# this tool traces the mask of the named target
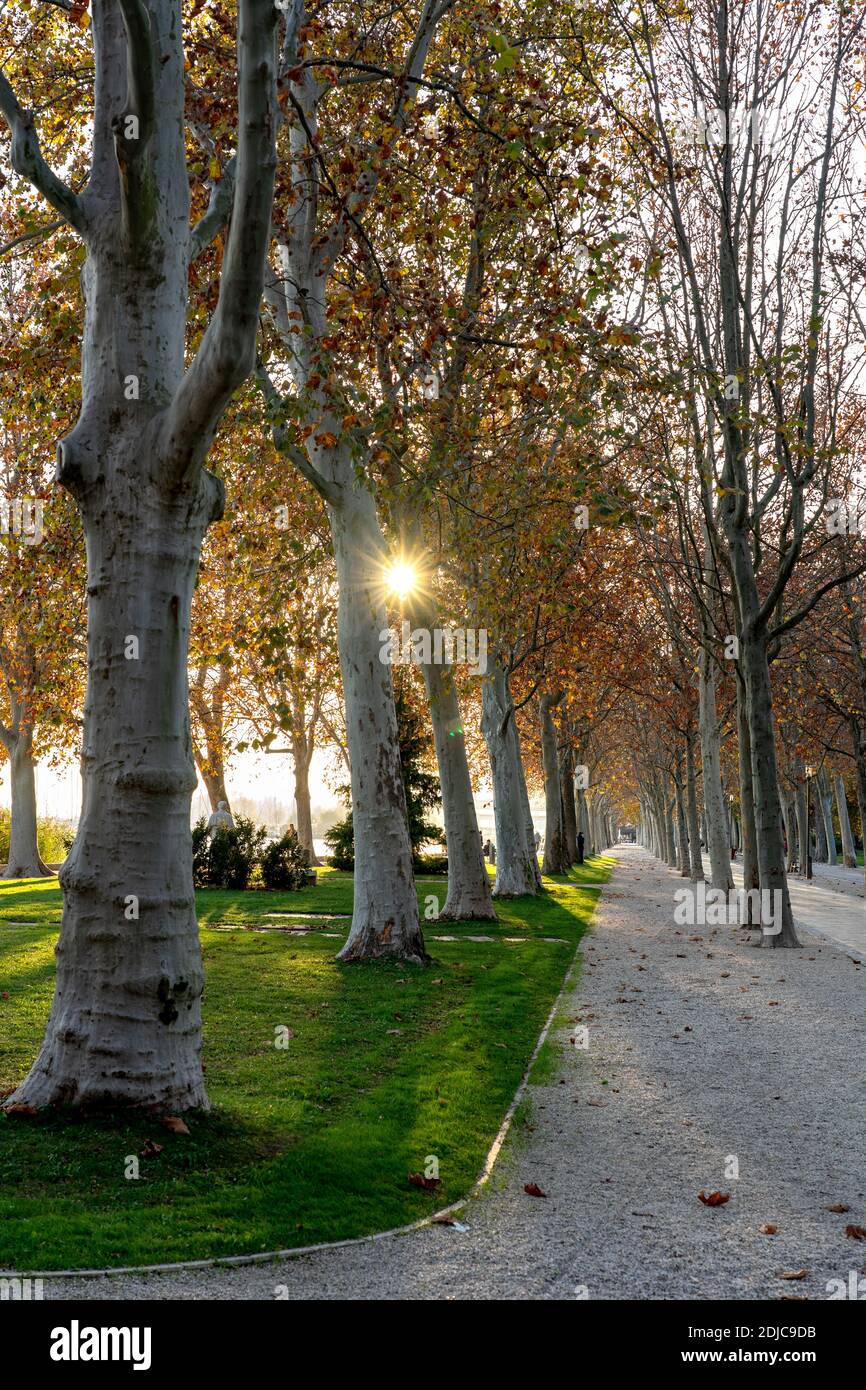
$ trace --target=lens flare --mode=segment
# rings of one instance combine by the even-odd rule
[[[389,590],[400,598],[405,598],[415,590],[417,583],[417,575],[413,566],[404,561],[395,561],[387,571],[386,577]]]

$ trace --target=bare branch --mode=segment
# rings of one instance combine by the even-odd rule
[[[237,159],[234,155],[227,163],[219,180],[210,182],[211,192],[207,211],[191,231],[190,239],[189,258],[190,262],[194,261],[213,241],[225,228],[229,221],[234,194]]]
[[[134,247],[142,246],[155,215],[155,203],[152,186],[152,171],[148,157],[148,148],[155,124],[155,71],[150,13],[144,0],[119,0],[127,41],[127,97],[125,109],[113,122],[116,155],[121,172],[124,226],[129,240]]]
[[[239,133],[234,200],[216,310],[196,354],[166,414],[162,429],[163,460],[179,485],[200,469],[226,404],[254,366],[259,309],[263,288],[276,166],[277,109],[275,35],[277,12],[272,0],[241,0],[238,16],[238,77]]]
[[[341,499],[340,489],[317,471],[303,451],[292,444],[285,429],[274,421],[272,425],[272,435],[275,446],[280,453],[291,461],[302,475],[313,485],[325,501],[332,505],[338,505]],[[278,410],[282,403],[282,398],[263,363],[258,361],[256,371],[256,378],[267,405],[271,411]]]
[[[53,171],[42,156],[32,114],[21,107],[5,75],[0,70],[0,107],[12,133],[11,160],[13,169],[22,177],[26,178],[59,213],[83,236],[86,229],[86,221],[82,205],[78,197]]]

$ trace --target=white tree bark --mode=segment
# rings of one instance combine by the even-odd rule
[[[0,735],[9,755],[11,789],[10,845],[7,863],[2,875],[6,879],[40,877],[51,873],[42,860],[38,849],[35,771],[32,748],[32,735],[24,729],[2,731]]]
[[[843,777],[837,773],[834,778],[836,801],[842,839],[843,857],[843,866],[849,868],[855,868],[857,864],[856,852],[848,810],[847,797]]]
[[[493,786],[496,847],[496,877],[493,897],[511,897],[537,893],[539,875],[534,843],[529,846],[526,822],[526,790],[520,760],[519,742],[516,735],[513,703],[506,673],[497,661],[482,683],[482,712],[481,727],[488,752]]]
[[[560,779],[560,763],[557,742],[557,734],[552,712],[563,699],[563,691],[544,692],[539,698],[539,707],[545,798],[546,826],[543,862],[542,869],[545,874],[565,874],[568,870],[562,813],[562,795]]]
[[[838,857],[833,820],[833,792],[828,779],[826,769],[822,767],[818,770],[817,783],[818,802],[823,825],[826,845],[826,862],[834,867],[838,864]]]
[[[189,250],[189,193],[184,138],[184,63],[180,0],[97,0],[92,10],[96,73],[92,171],[86,191],[78,198],[43,169],[2,83],[0,104],[11,126],[28,176],[81,233],[85,244],[81,413],[77,425],[58,447],[58,481],[72,493],[82,514],[87,542],[88,676],[82,758],[83,804],[76,840],[61,873],[64,907],[57,953],[57,988],[42,1048],[28,1076],[5,1104],[38,1107],[61,1103],[145,1106],[174,1111],[207,1106],[200,1056],[203,975],[192,884],[190,802],[196,783],[190,739],[187,675],[190,606],[204,530],[222,510],[223,487],[202,465],[226,405],[253,365],[273,188],[276,97],[274,34],[277,16],[271,0],[240,0],[238,23],[239,107],[237,178],[217,308],[190,368],[184,372]]]
[[[347,961],[383,957],[397,957],[420,963],[427,959],[419,915],[407,822],[389,654],[380,634],[388,628],[381,572],[387,553],[372,495],[365,487],[342,488],[339,505],[329,507],[339,587],[338,632],[351,776],[355,855],[353,915],[349,937],[338,958]]]
[[[490,881],[485,865],[473,796],[458,695],[452,669],[447,665],[423,663],[422,668],[429,703],[440,781],[448,860],[448,893],[438,920],[496,920]]]
[[[699,657],[699,716],[705,813],[711,871],[712,888],[728,892],[733,886],[730,862],[730,849],[726,825],[726,813],[720,767],[720,741],[716,702],[715,668],[709,654],[702,650]]]

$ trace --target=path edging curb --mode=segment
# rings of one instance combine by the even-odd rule
[[[199,1260],[147,1265],[65,1270],[0,1270],[0,1277],[12,1277],[49,1279],[94,1278],[136,1274],[143,1275],[270,1263],[320,1252],[373,1243],[426,1228],[463,1209],[475,1199],[488,1182],[511,1127],[514,1115],[526,1091],[533,1068],[551,1028],[563,998],[571,983],[581,946],[591,927],[599,902],[597,897],[589,922],[576,947],[563,981],[497,1133],[489,1149],[477,1178],[465,1196],[432,1214],[409,1224],[359,1237],[244,1255],[213,1257]],[[597,886],[600,896],[608,881]]]

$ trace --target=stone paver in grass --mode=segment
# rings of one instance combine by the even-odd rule
[[[820,1302],[863,1261],[845,1226],[866,1223],[866,1140],[861,1120],[863,1046],[862,975],[834,945],[810,944],[806,950],[758,951],[735,930],[703,928],[668,937],[658,929],[672,920],[679,877],[637,848],[622,849],[613,892],[602,897],[594,927],[581,944],[582,967],[548,1044],[558,1058],[548,1084],[531,1084],[525,1123],[503,1151],[493,1190],[460,1212],[461,1228],[436,1226],[372,1244],[318,1251],[301,1259],[238,1268],[84,1281],[46,1281],[46,1297],[271,1299],[339,1299],[484,1300],[781,1299],[792,1291]],[[700,1202],[699,1192],[721,1191],[729,1200],[715,1209]],[[588,1027],[588,1049],[574,1048],[575,1026]],[[528,1195],[525,1184],[537,1184],[547,1200]],[[793,1285],[782,1275],[803,1270]]]

